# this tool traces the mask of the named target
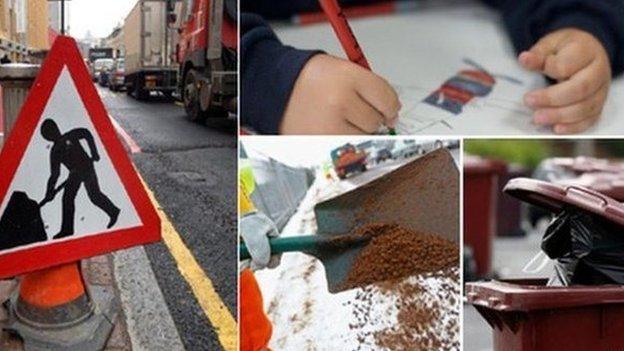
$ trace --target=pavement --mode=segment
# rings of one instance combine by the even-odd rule
[[[114,278],[112,256],[110,255],[104,255],[95,257],[82,261],[82,268],[84,275],[86,281],[90,287],[102,287],[109,291],[118,289]],[[132,350],[131,343],[125,318],[123,311],[121,311],[114,322],[114,327],[104,351],[127,351]],[[23,343],[19,338],[12,336],[3,331],[0,335],[0,350],[12,351],[23,350]],[[0,302],[6,301],[10,296],[19,287],[16,280],[0,282]],[[5,328],[7,321],[7,312],[4,307],[0,307],[0,328]],[[116,295],[117,303],[120,301]]]
[[[163,239],[160,243],[129,249],[84,261],[88,281],[92,284],[104,284],[113,287],[122,310],[107,346],[107,351],[136,350],[156,351],[209,350],[235,350],[237,345],[237,197],[237,154],[236,150],[237,126],[235,118],[212,120],[200,125],[186,120],[183,108],[174,102],[155,96],[148,102],[139,102],[122,92],[114,93],[105,88],[97,88],[117,130],[161,217]],[[0,350],[22,350],[19,340],[1,333]],[[0,301],[9,294],[14,282],[0,282]],[[3,312],[0,308],[0,325],[3,320]]]

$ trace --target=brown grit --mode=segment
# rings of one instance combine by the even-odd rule
[[[415,232],[395,224],[381,224],[377,223],[364,226],[355,231],[353,235],[370,238],[369,244],[364,247],[356,259],[345,281],[345,288],[352,288],[389,280],[395,280],[414,275],[436,272],[459,264],[459,251],[458,244],[435,235]]]
[[[372,237],[371,243],[364,248],[356,260],[348,279],[349,286],[364,286],[357,294],[352,304],[354,321],[349,327],[356,333],[360,345],[357,350],[375,349],[396,351],[407,350],[459,350],[459,310],[460,306],[459,255],[457,244],[434,235],[415,233],[396,225],[380,224],[371,224],[363,227],[356,231],[357,235]],[[379,304],[385,304],[392,300],[392,308],[387,310],[384,319],[395,316],[396,323],[371,332],[370,325],[377,325],[377,320],[373,312]]]

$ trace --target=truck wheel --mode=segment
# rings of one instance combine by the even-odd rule
[[[138,100],[143,101],[148,100],[150,96],[150,92],[141,88],[139,88],[137,94],[137,96]]]
[[[163,94],[166,100],[171,101],[175,100],[173,96],[173,92],[169,91],[165,91],[167,92],[163,92]]]
[[[142,101],[147,100],[149,97],[149,91],[144,90],[139,83],[138,85],[137,82],[135,82],[134,87],[134,94],[137,100]]]
[[[185,74],[183,82],[184,86],[182,99],[187,116],[188,119],[193,122],[201,123],[205,121],[207,117],[207,113],[202,111],[200,106],[199,97],[199,92],[197,88],[198,84],[198,77],[197,72],[193,69],[191,69]]]

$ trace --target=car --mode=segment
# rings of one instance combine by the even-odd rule
[[[96,81],[94,73],[94,68],[92,62],[91,63],[88,59],[84,59],[84,62],[86,66],[92,81]]]
[[[376,163],[380,163],[390,159],[392,158],[392,153],[389,149],[385,148],[381,148],[383,149],[379,149],[376,153],[375,160]]]
[[[125,88],[125,81],[124,77],[125,69],[125,61],[123,57],[116,59],[112,68],[109,74],[109,82],[108,86],[111,91],[119,91]]]
[[[110,58],[101,58],[103,59],[98,59],[94,61],[94,76],[96,80],[100,86],[107,86],[108,82],[108,75],[107,71],[111,69],[114,63],[114,59]]]
[[[415,140],[398,140],[395,144],[391,152],[392,156],[392,159],[396,159],[394,160],[405,158],[409,158],[421,155],[423,152],[421,145],[417,144]]]

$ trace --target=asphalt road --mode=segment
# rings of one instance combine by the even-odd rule
[[[104,88],[98,88],[109,113],[141,150],[131,154],[133,162],[171,221],[176,230],[214,286],[216,291],[232,315],[236,318],[237,304],[237,257],[236,252],[237,211],[236,186],[237,172],[236,127],[235,119],[217,120],[201,125],[186,121],[183,108],[171,102],[154,97],[151,102],[139,102],[123,93],[113,93]],[[199,304],[188,284],[179,272],[176,262],[167,247],[162,243],[144,247],[153,271],[184,346],[188,350],[222,350],[217,333]]]

